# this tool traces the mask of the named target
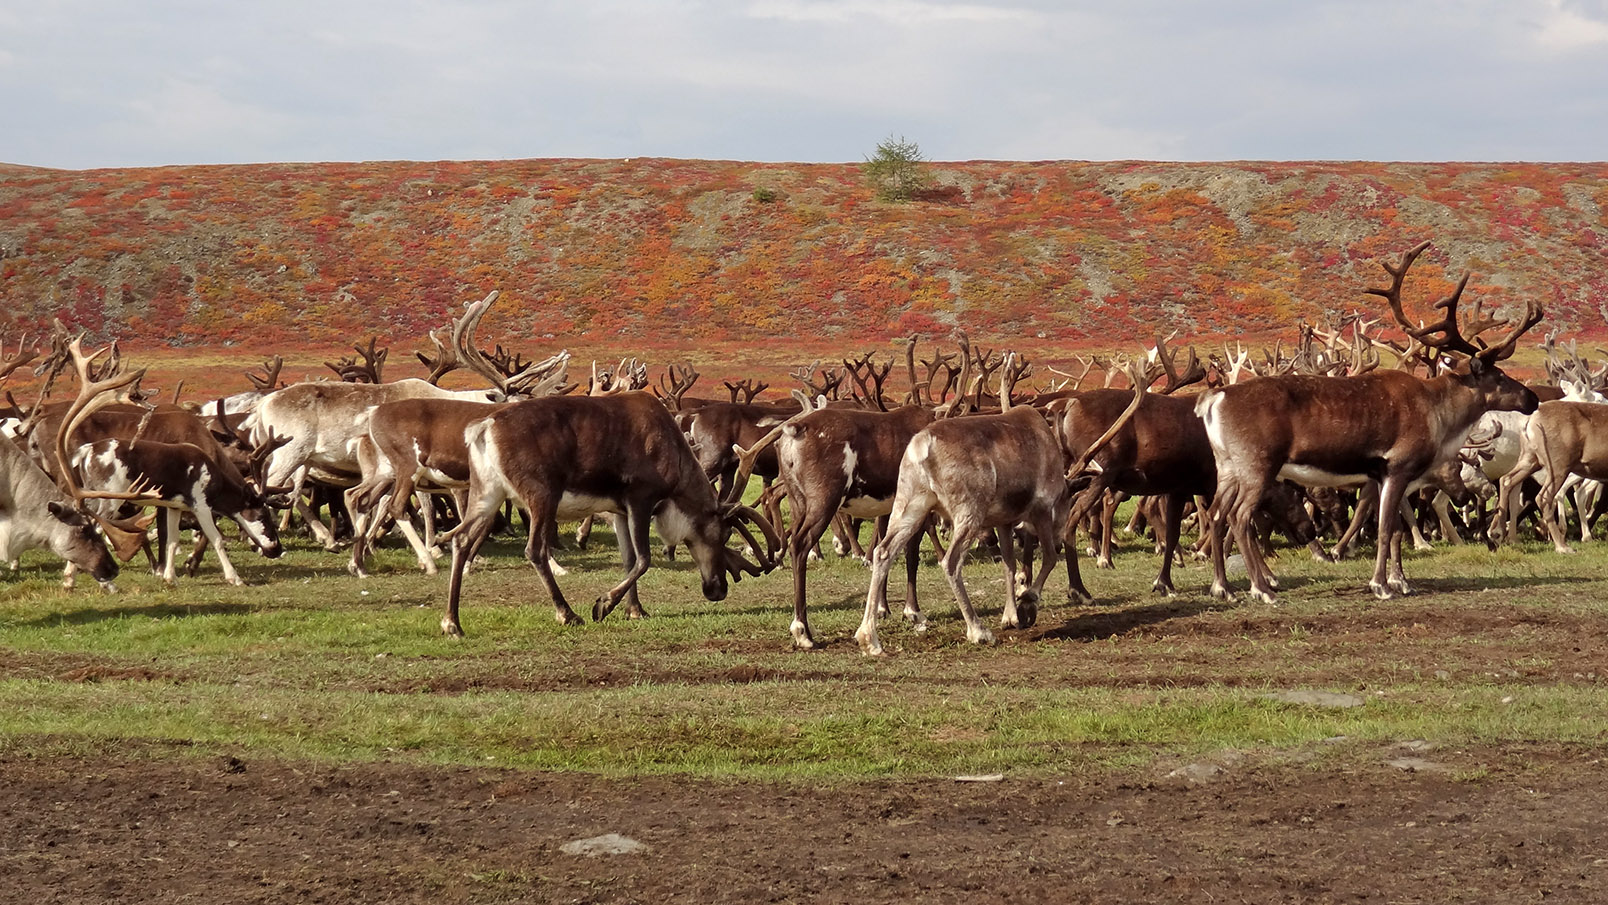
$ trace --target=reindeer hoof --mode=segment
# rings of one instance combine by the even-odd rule
[[[1410,584],[1403,578],[1394,578],[1387,580],[1387,585],[1398,594],[1404,596],[1409,596],[1413,594],[1413,590]]]
[[[1169,598],[1177,596],[1176,587],[1158,580],[1152,584],[1152,592],[1157,593]]]
[[[1097,568],[1110,570],[1115,568],[1112,559],[1105,557],[1098,557],[1095,564]]]
[[[1391,599],[1396,596],[1395,591],[1387,585],[1371,581],[1369,586],[1376,598],[1380,600],[1386,600]]]
[[[114,594],[118,593],[118,589],[114,582],[111,581],[99,582],[100,587],[104,593],[110,594]],[[71,583],[65,586],[69,589],[71,589]]]
[[[816,649],[816,644],[808,628],[807,624],[800,620],[794,620],[790,627],[790,632],[796,648],[806,650]]]
[[[1038,608],[1038,595],[1032,592],[1027,592],[1017,601],[1017,623],[1014,627],[1020,629],[1032,628],[1036,623]]]
[[[1067,594],[1068,600],[1075,605],[1084,606],[1093,604],[1093,596],[1085,589],[1069,588]]]
[[[874,632],[867,632],[863,629],[856,632],[855,637],[861,649],[863,655],[878,657],[884,656],[884,652],[879,640]]]
[[[594,603],[592,609],[592,622],[602,622],[613,609],[613,605],[609,600],[607,595],[602,595]],[[567,617],[561,614],[560,621],[566,624],[579,624],[580,621],[577,616],[575,623],[570,623]],[[570,616],[575,615],[570,612]]]
[[[906,609],[903,615],[905,620],[911,624],[912,631],[919,633],[925,633],[928,629],[928,623],[925,614],[920,611],[914,611]]]
[[[974,628],[969,627],[967,631],[967,638],[969,642],[981,645],[991,645],[995,643],[995,637],[987,628],[980,625]]]
[[[1268,605],[1276,606],[1278,602],[1274,594],[1270,591],[1264,591],[1254,587],[1249,591],[1252,598]]]
[[[440,623],[443,633],[449,637],[455,639],[462,639],[464,634],[458,622],[450,617],[443,617]]]

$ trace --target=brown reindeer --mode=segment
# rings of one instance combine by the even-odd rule
[[[762,554],[758,567],[724,545],[734,527],[746,536],[755,551],[772,551],[781,543],[761,516],[742,506],[721,506],[674,420],[659,401],[643,391],[598,397],[549,397],[512,404],[469,426],[466,435],[471,461],[469,498],[462,525],[453,540],[452,572],[442,630],[452,636],[462,635],[458,614],[464,568],[488,537],[495,514],[509,497],[517,500],[530,516],[526,554],[546,585],[559,622],[572,625],[581,621],[568,605],[548,565],[556,519],[602,511],[619,513],[625,578],[593,604],[593,620],[602,620],[624,599],[629,617],[644,617],[635,585],[650,564],[649,527],[652,522],[666,543],[686,544],[701,574],[704,597],[714,602],[726,597],[727,575],[758,574],[775,566],[772,557]],[[745,520],[757,525],[768,540],[763,547],[741,523]]]
[[[1218,486],[1212,509],[1215,596],[1228,596],[1222,552],[1223,533],[1231,527],[1244,555],[1254,597],[1272,603],[1276,582],[1250,535],[1251,516],[1270,482],[1280,477],[1311,485],[1334,486],[1366,478],[1380,482],[1378,553],[1370,587],[1380,599],[1411,592],[1401,566],[1398,506],[1407,485],[1455,454],[1478,417],[1488,410],[1534,411],[1536,395],[1502,371],[1498,363],[1511,355],[1520,336],[1542,319],[1541,308],[1531,301],[1524,318],[1494,345],[1483,349],[1466,340],[1458,322],[1457,305],[1469,277],[1435,307],[1445,312],[1440,321],[1416,327],[1402,309],[1401,290],[1407,269],[1429,244],[1425,242],[1406,252],[1397,266],[1383,265],[1392,278],[1391,287],[1366,291],[1386,299],[1399,325],[1413,340],[1459,360],[1455,367],[1429,379],[1398,370],[1373,370],[1355,377],[1271,376],[1205,393],[1197,405],[1217,460]]]

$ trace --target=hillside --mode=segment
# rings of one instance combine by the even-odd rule
[[[55,315],[95,336],[177,347],[341,345],[373,334],[405,351],[469,300],[497,287],[505,293],[484,328],[531,346],[620,347],[631,354],[725,342],[759,347],[847,345],[914,333],[943,336],[956,324],[983,338],[1089,345],[1144,338],[1158,328],[1211,337],[1278,332],[1326,307],[1376,307],[1360,290],[1379,281],[1378,259],[1428,237],[1437,243],[1416,268],[1411,297],[1425,299],[1466,268],[1475,272],[1470,292],[1491,306],[1535,297],[1546,304],[1551,325],[1599,330],[1608,311],[1608,164],[1152,163],[936,163],[936,185],[919,201],[902,205],[876,202],[856,166],[634,159],[224,166],[85,171],[0,167],[0,265],[7,332],[42,327]]]

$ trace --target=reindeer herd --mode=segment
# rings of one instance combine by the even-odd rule
[[[723,600],[732,581],[787,565],[793,573],[792,639],[800,649],[817,646],[808,618],[808,568],[829,532],[838,555],[863,555],[871,572],[857,643],[867,654],[881,654],[877,620],[888,612],[887,583],[895,558],[905,555],[904,615],[920,631],[926,624],[915,593],[921,543],[932,543],[973,643],[992,641],[960,574],[967,555],[980,545],[996,550],[1006,573],[1002,628],[1032,627],[1047,580],[1063,557],[1071,598],[1092,600],[1079,569],[1077,532],[1087,531],[1100,565],[1109,565],[1117,502],[1137,497],[1133,524],[1153,530],[1161,563],[1153,590],[1172,595],[1183,529],[1194,521],[1197,554],[1213,562],[1212,595],[1228,597],[1227,553],[1237,547],[1255,599],[1274,602],[1278,583],[1267,563],[1274,531],[1324,559],[1344,554],[1372,514],[1377,550],[1370,588],[1381,599],[1412,592],[1401,565],[1404,536],[1422,545],[1424,523],[1454,544],[1466,530],[1490,544],[1517,540],[1530,511],[1559,550],[1567,550],[1563,496],[1572,490],[1582,536],[1588,536],[1608,473],[1608,364],[1592,370],[1573,345],[1546,338],[1550,383],[1527,386],[1501,369],[1543,314],[1534,302],[1511,321],[1461,307],[1466,275],[1426,323],[1408,316],[1402,288],[1426,241],[1384,266],[1391,285],[1366,291],[1384,299],[1393,329],[1359,313],[1305,325],[1293,348],[1185,355],[1161,338],[1142,356],[1078,357],[1082,369],[1039,391],[1025,385],[1033,370],[1020,355],[976,349],[957,331],[957,350],[919,361],[914,337],[905,347],[906,395],[888,392],[896,362],[869,355],[796,369],[791,399],[762,401],[763,382],[727,382],[728,400],[689,395],[700,376],[690,365],[672,365],[655,385],[634,359],[571,383],[567,352],[536,361],[476,342],[477,327],[498,293],[473,303],[420,354],[427,378],[383,381],[384,350],[370,344],[329,367],[340,379],[281,384],[282,359],[268,361],[251,391],[193,406],[157,402],[113,350],[88,353],[59,326],[47,354],[24,344],[0,366],[0,381],[40,357],[41,401],[11,405],[0,447],[0,557],[43,547],[90,575],[104,586],[141,548],[166,583],[177,581],[180,528],[193,524],[198,540],[185,568],[192,575],[210,546],[228,582],[240,584],[216,522],[227,517],[264,556],[278,556],[292,514],[331,552],[349,535],[351,573],[366,576],[370,551],[386,531],[403,536],[428,575],[451,547],[443,631],[457,637],[466,574],[492,532],[522,516],[531,561],[562,624],[582,623],[559,587],[559,522],[581,519],[580,544],[596,516],[612,519],[625,574],[590,609],[595,622],[623,603],[628,617],[644,617],[636,583],[651,563],[650,531],[695,562],[707,600]],[[70,368],[80,388],[71,402],[50,400],[51,387]],[[445,390],[441,379],[460,368],[478,378],[479,389]],[[751,506],[742,497],[754,475],[766,488]],[[148,507],[163,511],[152,551]],[[875,521],[873,546],[862,548],[860,524]],[[1099,368],[1105,385],[1084,388]]]

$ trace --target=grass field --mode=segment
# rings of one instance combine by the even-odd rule
[[[58,565],[37,554],[0,582],[0,748],[11,754],[119,750],[151,757],[250,755],[329,763],[366,761],[505,766],[528,769],[814,782],[979,773],[1044,776],[1096,768],[1160,764],[1228,749],[1268,759],[1334,764],[1389,743],[1420,738],[1436,745],[1537,743],[1592,746],[1608,737],[1602,630],[1608,592],[1603,544],[1563,557],[1537,546],[1491,553],[1474,546],[1408,555],[1418,595],[1378,603],[1365,590],[1368,561],[1320,565],[1291,550],[1274,563],[1285,588],[1279,605],[1211,600],[1203,565],[1181,570],[1182,595],[1166,600],[1148,592],[1157,561],[1139,541],[1128,541],[1113,572],[1084,568],[1096,605],[1069,606],[1059,574],[1050,581],[1038,625],[987,648],[970,645],[935,564],[923,563],[920,593],[932,627],[919,635],[895,619],[882,625],[888,658],[865,659],[853,642],[868,578],[862,563],[831,558],[811,570],[812,619],[822,650],[794,651],[789,638],[791,579],[785,571],[736,584],[726,602],[706,603],[690,563],[658,563],[642,582],[647,619],[561,628],[511,537],[466,578],[463,641],[447,640],[436,627],[447,578],[418,574],[406,549],[387,543],[369,580],[348,577],[343,557],[296,541],[277,562],[241,550],[235,558],[249,587],[224,585],[215,566],[169,590],[141,567],[125,569],[117,595],[59,589]],[[618,575],[611,537],[604,530],[587,551],[560,555],[573,574],[559,580],[579,611]],[[998,564],[976,556],[966,575],[986,616],[997,619],[1002,583]],[[1344,710],[1278,703],[1265,695],[1294,688],[1346,692],[1366,702]]]

